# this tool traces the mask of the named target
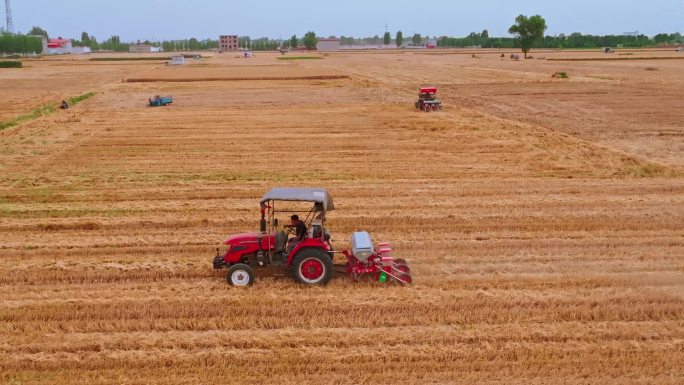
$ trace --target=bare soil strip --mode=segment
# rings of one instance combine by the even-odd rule
[[[205,82],[228,81],[275,81],[298,80],[327,80],[350,79],[351,77],[347,75],[317,75],[313,76],[275,76],[271,77],[267,76],[257,77],[218,77],[196,78],[130,78],[124,79],[124,82],[131,83],[171,82]]]
[[[623,61],[646,60],[684,60],[684,56],[676,57],[650,56],[652,57],[606,57],[600,58],[596,57],[576,58],[549,58],[544,60],[553,61],[562,61],[566,62],[579,61],[577,62],[586,61]]]

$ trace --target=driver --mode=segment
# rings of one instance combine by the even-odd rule
[[[285,227],[291,228],[295,229],[295,237],[290,239],[288,242],[288,250],[291,251],[295,245],[306,238],[307,232],[307,227],[305,223],[301,221],[298,215],[291,215],[291,225],[286,225]]]

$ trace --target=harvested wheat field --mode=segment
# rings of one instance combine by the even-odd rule
[[[648,59],[679,54],[654,51],[633,53],[644,59],[601,61],[510,60],[498,51],[438,51],[394,53],[351,52],[324,55],[321,60],[278,60],[279,54],[260,54],[249,60],[222,54],[176,69],[157,61],[34,60],[19,70],[0,70],[0,122],[54,100],[93,92],[97,94],[66,111],[58,111],[0,131],[0,384],[361,384],[683,384],[684,376],[684,60]],[[346,248],[352,231],[368,230],[376,241],[391,241],[396,252],[411,262],[415,284],[405,287],[338,278],[325,287],[303,287],[286,278],[260,279],[249,289],[234,289],[210,266],[215,249],[229,234],[258,230],[258,199],[274,186],[325,187],[333,194],[337,210],[327,216],[336,249]],[[437,85],[445,107],[442,112],[422,113],[413,108],[418,85]],[[533,52],[548,59],[587,58],[597,53]],[[146,108],[148,96],[174,95],[173,106]],[[558,70],[568,73],[569,80],[550,77]]]

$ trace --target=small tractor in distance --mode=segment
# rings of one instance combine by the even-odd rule
[[[412,284],[412,278],[406,260],[394,258],[389,243],[382,243],[374,246],[368,232],[354,232],[352,238],[352,249],[339,252],[333,250],[330,233],[325,227],[326,213],[334,209],[334,204],[328,192],[324,189],[275,188],[265,194],[260,201],[261,215],[259,232],[231,235],[225,242],[225,250],[222,254],[218,248],[212,265],[216,270],[228,268],[226,279],[229,284],[235,286],[248,286],[253,284],[256,276],[291,276],[296,282],[306,285],[325,285],[337,274],[346,274],[356,281],[363,276],[371,276],[379,282],[396,282],[402,284]],[[287,232],[294,233],[293,226],[283,226],[289,230],[279,229],[277,214],[287,215],[299,212],[307,231],[301,239],[295,237],[289,240]],[[346,264],[334,264],[334,254],[343,254],[346,258]],[[300,210],[293,210],[292,206],[304,207],[301,202],[314,204],[308,211]]]
[[[148,98],[148,104],[150,107],[154,107],[165,106],[173,103],[173,98],[170,96],[164,96],[156,95],[152,98]]]
[[[415,103],[415,108],[426,112],[433,111],[441,110],[442,106],[440,101],[436,98],[437,88],[435,87],[420,87],[419,91],[418,101]]]

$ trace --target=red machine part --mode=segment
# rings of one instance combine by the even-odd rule
[[[318,238],[307,238],[302,241],[300,241],[290,253],[288,259],[288,265],[292,262],[293,258],[297,255],[299,251],[304,249],[309,248],[321,249],[327,252],[330,251],[329,245],[325,242]]]
[[[302,276],[307,279],[313,281],[318,279],[322,276],[324,272],[324,268],[323,264],[319,261],[315,259],[308,259],[303,262],[301,266]]]
[[[353,254],[347,250],[342,252],[348,258],[347,271],[348,275],[354,280],[358,280],[362,275],[371,274],[375,275],[375,279],[380,280],[380,276],[384,273],[386,277],[390,278],[402,284],[408,284],[412,283],[412,279],[408,265],[404,259],[395,259],[392,255],[392,250],[387,243],[379,243],[379,251],[370,256],[365,262],[359,260]]]
[[[229,247],[223,258],[224,262],[229,265],[241,262],[245,256],[256,253],[260,250],[269,250],[275,247],[275,235],[264,235],[257,233],[244,233],[231,236],[224,242]],[[289,254],[287,264],[289,265],[294,257],[300,250],[308,248],[317,248],[326,251],[330,251],[329,245],[320,239],[316,238],[308,238],[298,243],[298,244]],[[261,241],[261,248],[259,243]]]

